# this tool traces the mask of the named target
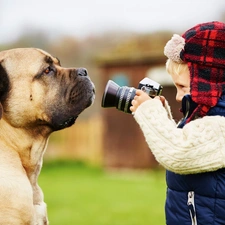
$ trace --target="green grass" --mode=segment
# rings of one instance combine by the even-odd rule
[[[81,163],[69,162],[57,162],[53,163],[48,163],[44,164],[39,180],[39,184],[43,190],[48,208],[48,214],[51,225],[157,225],[165,224],[164,210],[165,192],[166,191],[165,184],[164,171],[140,172],[105,172],[101,169],[88,167]]]

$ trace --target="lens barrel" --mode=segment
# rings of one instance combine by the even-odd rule
[[[126,113],[131,113],[130,108],[131,104],[131,100],[132,101],[134,97],[136,92],[135,88],[131,87],[131,88],[124,86],[120,88],[119,87],[117,101],[118,101],[116,107],[117,109]]]
[[[102,99],[102,107],[106,108],[111,107],[116,107],[117,109],[126,113],[131,113],[130,109],[131,103],[136,93],[136,89],[132,87],[123,86],[121,87],[111,80],[109,80],[106,86]]]

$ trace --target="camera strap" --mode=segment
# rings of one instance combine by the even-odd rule
[[[184,117],[183,118],[178,125],[178,128],[182,128],[185,124],[187,119],[191,116],[194,110],[195,110],[198,105],[197,103],[196,103],[192,100],[191,95],[185,95],[182,100],[182,106],[181,110],[183,114]]]

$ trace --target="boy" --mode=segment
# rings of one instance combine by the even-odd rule
[[[225,224],[225,168],[225,125],[225,24],[217,21],[199,24],[185,32],[182,36],[174,35],[170,41],[165,46],[164,52],[168,59],[166,67],[172,78],[177,90],[176,100],[182,102],[182,108],[184,115],[184,119],[177,125],[172,118],[171,112],[168,104],[164,97],[159,97],[151,98],[141,90],[137,90],[136,95],[133,100],[130,108],[137,122],[142,130],[148,144],[159,163],[167,169],[166,179],[167,183],[166,216],[166,223],[169,225],[220,225]]]

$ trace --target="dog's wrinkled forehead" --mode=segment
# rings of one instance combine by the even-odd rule
[[[59,59],[52,56],[48,53],[40,49],[35,49],[38,51],[44,55],[45,55],[45,61],[48,63],[53,63],[59,65],[60,65],[60,63]]]
[[[41,67],[45,68],[44,67],[50,64],[53,64],[60,65],[60,63],[58,59],[52,56],[48,53],[40,49],[32,48],[20,48],[16,49],[12,49],[7,51],[0,52],[0,60],[5,68],[7,68],[7,72],[8,74],[12,74],[23,73],[29,74],[29,71],[33,73],[35,70],[39,71]]]

